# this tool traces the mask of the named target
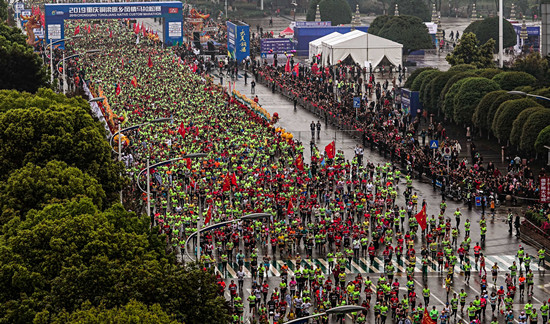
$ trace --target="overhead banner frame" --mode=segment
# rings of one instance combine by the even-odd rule
[[[169,1],[167,2],[130,2],[108,3],[76,3],[54,4],[45,4],[45,38],[47,43],[65,38],[64,21],[70,19],[124,19],[147,18],[164,18],[163,30],[164,42],[168,47],[177,43],[182,44],[183,40],[183,15],[182,10],[183,6],[182,2],[176,1]],[[59,47],[63,47],[63,42],[59,42]]]

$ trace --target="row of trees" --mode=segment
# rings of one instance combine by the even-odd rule
[[[421,103],[428,112],[442,116],[446,119],[464,127],[471,127],[488,136],[493,136],[498,139],[500,143],[512,145],[516,148],[525,152],[545,152],[544,145],[550,145],[550,110],[550,101],[534,99],[507,93],[512,90],[518,90],[537,95],[545,96],[550,94],[550,88],[536,87],[542,83],[534,76],[526,72],[512,70],[508,71],[492,68],[480,68],[472,64],[460,64],[452,67],[446,72],[435,69],[427,68],[416,70],[407,81],[405,86],[419,92]],[[524,60],[536,60],[537,53],[517,62],[513,69],[519,69],[525,64]]]
[[[0,20],[0,89],[15,89],[21,91],[36,92],[38,88],[43,87],[48,85],[46,67],[42,64],[42,60],[26,42],[26,38],[19,28],[13,28],[6,25]]]
[[[117,201],[117,193],[125,183],[119,175],[122,166],[113,158],[101,124],[90,116],[88,103],[81,98],[67,98],[48,89],[40,89],[34,94],[9,90],[0,91],[0,230],[0,323],[63,323],[70,322],[89,323],[108,322],[129,323],[138,319],[144,323],[225,323],[229,321],[226,303],[212,273],[191,265],[184,266],[177,264],[175,256],[166,252],[166,238],[158,235],[158,229],[150,229],[150,220],[125,210]]]

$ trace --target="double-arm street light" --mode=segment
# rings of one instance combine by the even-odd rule
[[[185,247],[188,258],[192,260],[192,258],[187,247],[190,240],[192,238],[196,235],[197,237],[197,257],[196,259],[198,263],[200,260],[201,249],[200,246],[200,233],[212,230],[223,226],[232,224],[237,222],[240,220],[251,220],[267,218],[271,216],[271,214],[265,213],[254,213],[245,215],[240,218],[232,220],[222,222],[212,225],[206,227],[201,229],[201,213],[199,213],[199,218],[197,226],[197,231],[190,234],[185,243]],[[200,212],[200,205],[199,210]]]
[[[509,91],[506,93],[514,95],[519,95],[532,97],[536,99],[545,100],[550,101],[550,98],[538,95],[531,94],[521,91]]]
[[[65,57],[65,52],[63,52],[63,58],[56,64],[58,68],[60,63],[70,59],[76,57],[86,54],[91,54],[101,52],[101,50],[99,49],[93,49],[85,52],[78,53],[70,56],[69,57]],[[66,94],[66,88],[67,84],[66,79],[66,67],[64,63],[63,72],[63,94]],[[53,82],[53,73],[52,75],[52,84]]]
[[[158,167],[170,164],[177,161],[189,158],[190,159],[204,157],[208,155],[205,153],[190,153],[192,154],[187,154],[180,157],[160,162],[156,163],[157,164],[150,165],[150,160],[148,156],[146,168],[140,171],[137,177],[137,183],[139,188],[142,192],[147,193],[147,214],[150,218],[151,214],[150,203],[150,170]],[[145,190],[142,188],[139,180],[144,172],[147,172],[147,189]]]
[[[58,43],[63,42],[67,40],[71,40],[77,38],[81,38],[85,36],[81,35],[76,35],[72,37],[65,38],[55,41],[54,42],[52,38],[50,38],[50,43],[45,48],[50,47],[50,84],[54,85],[53,84],[54,77],[53,70],[53,45]]]
[[[118,161],[121,162],[122,154],[121,150],[122,146],[121,135],[124,132],[140,128],[140,127],[145,126],[151,124],[164,122],[168,121],[172,121],[172,118],[159,118],[150,121],[122,129],[121,128],[121,121],[118,122],[118,131],[110,137],[110,145],[112,149],[118,156]],[[113,143],[114,139],[118,134],[118,150],[114,150]],[[100,97],[89,100],[89,102],[95,102],[102,101],[106,98]],[[120,192],[120,199],[121,205],[123,201],[122,189]]]
[[[365,307],[353,305],[343,305],[345,306],[340,306],[328,309],[323,313],[316,314],[296,319],[286,322],[285,323],[285,324],[289,324],[308,323],[309,318],[310,319],[315,318],[327,315],[333,315],[350,313],[355,312],[364,311],[368,310]]]

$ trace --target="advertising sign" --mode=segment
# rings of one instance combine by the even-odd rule
[[[78,3],[56,4],[45,4],[46,39],[61,39],[65,37],[64,28],[64,20],[69,19],[116,19],[139,18],[164,18],[164,29],[169,31],[164,33],[164,42],[168,45],[172,45],[177,42],[182,44],[183,40],[182,24],[183,16],[181,13],[182,3],[177,1],[168,1],[166,2],[130,2],[108,3]],[[62,42],[59,46],[63,48]],[[50,37],[50,30],[53,34]],[[172,24],[175,22],[180,24]]]
[[[233,22],[227,21],[227,30],[228,36],[227,41],[228,55],[229,57],[238,61],[242,61],[243,60],[250,55],[250,37],[249,26],[241,22]]]
[[[330,27],[331,25],[331,21],[322,21],[318,22],[314,21],[296,21],[295,24],[296,27]]]
[[[293,44],[290,39],[284,38],[266,38],[260,40],[260,51],[262,55],[267,54],[284,54],[285,52],[289,52],[294,49]]]
[[[540,178],[540,202],[543,203],[550,203],[550,177],[544,177]]]

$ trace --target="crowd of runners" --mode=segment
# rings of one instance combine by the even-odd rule
[[[129,126],[171,116],[172,122],[147,125],[126,134],[129,142],[123,153],[129,176],[144,184],[145,178],[134,178],[146,167],[148,158],[153,164],[189,153],[205,152],[208,156],[202,159],[187,159],[160,166],[151,171],[153,222],[166,235],[168,244],[183,258],[186,249],[194,256],[200,251],[202,261],[218,278],[220,293],[227,297],[235,322],[277,323],[322,312],[338,305],[363,305],[366,311],[335,317],[357,323],[394,321],[401,324],[422,322],[423,315],[443,324],[458,320],[476,323],[481,320],[502,323],[548,322],[548,303],[532,304],[534,277],[544,274],[544,251],[529,256],[522,248],[517,251],[517,262],[506,268],[486,262],[484,244],[487,228],[485,216],[468,220],[459,209],[449,210],[444,199],[439,206],[429,206],[438,214],[426,215],[426,200],[413,187],[413,170],[406,161],[416,163],[407,150],[420,150],[412,140],[415,130],[414,122],[395,112],[394,100],[385,100],[379,111],[363,119],[363,127],[380,138],[392,139],[403,144],[388,143],[405,162],[404,169],[393,163],[373,163],[358,153],[351,161],[333,147],[324,149],[311,145],[311,161],[304,161],[302,143],[285,136],[265,118],[249,106],[241,103],[214,82],[200,58],[174,49],[163,49],[158,43],[146,38],[138,40],[130,22],[121,20],[92,26],[84,37],[70,45],[75,52],[100,47],[103,55],[81,57],[72,69],[94,91],[102,91],[114,113]],[[434,272],[443,277],[447,297],[443,304],[431,298],[431,291],[441,288],[424,284],[424,278]],[[185,240],[201,226],[223,222],[234,220],[233,224],[202,233],[201,246],[185,246]],[[461,288],[471,284],[470,277],[478,277],[480,295],[469,295]],[[241,222],[238,217],[255,212],[269,213],[269,218]],[[377,271],[352,272],[358,262]],[[270,74],[268,67],[260,67],[253,63],[249,72],[256,75],[254,68]],[[73,22],[67,27],[69,34],[78,25],[92,22]],[[328,316],[321,316],[313,322],[328,323]],[[294,82],[289,75],[280,82]],[[525,306],[520,310],[511,306],[519,303]],[[385,111],[392,117],[380,119]]]

